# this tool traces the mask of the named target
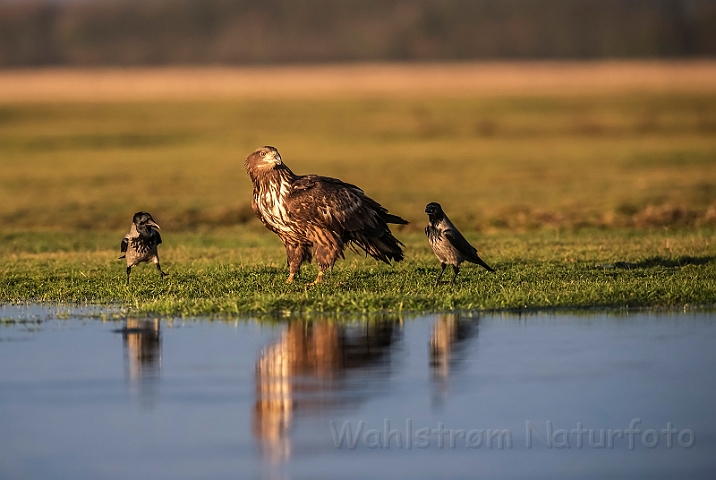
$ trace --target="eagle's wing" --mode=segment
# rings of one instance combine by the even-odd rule
[[[303,223],[305,227],[314,227],[332,235],[318,235],[317,242],[329,242],[328,236],[340,241],[337,246],[342,254],[340,243],[346,241],[352,249],[356,246],[374,258],[389,264],[391,260],[399,261],[403,259],[402,243],[393,236],[387,223],[407,224],[405,220],[397,216],[389,214],[385,208],[370,198],[357,186],[343,182],[334,178],[309,175],[296,178],[292,183],[291,191],[286,200],[286,207],[291,220],[299,225]]]
[[[287,207],[293,219],[328,228],[335,232],[343,230],[351,232],[361,231],[369,235],[379,237],[387,230],[384,219],[380,218],[382,213],[387,214],[387,210],[364,194],[359,187],[346,183],[334,178],[310,175],[297,178],[293,183],[291,192],[287,199]]]

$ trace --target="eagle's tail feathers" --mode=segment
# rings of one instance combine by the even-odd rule
[[[381,215],[382,219],[387,223],[405,225],[409,224],[409,222],[404,219],[400,217],[386,212]]]
[[[367,254],[377,260],[390,264],[391,260],[398,262],[403,260],[403,252],[401,246],[404,245],[389,232],[384,233],[381,237],[375,237],[355,232],[351,239],[351,243],[356,245]]]

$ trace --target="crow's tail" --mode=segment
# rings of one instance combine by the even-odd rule
[[[491,272],[495,272],[495,270],[491,267],[478,256],[475,256],[475,258],[471,260],[475,263],[479,265]]]

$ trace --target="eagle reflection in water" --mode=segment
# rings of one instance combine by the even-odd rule
[[[287,458],[291,453],[289,431],[294,418],[363,401],[360,392],[366,390],[354,382],[379,380],[389,373],[389,355],[391,347],[400,337],[402,323],[400,319],[382,319],[344,325],[333,321],[317,321],[297,320],[289,323],[277,343],[268,346],[263,349],[256,364],[256,400],[253,417],[253,435],[264,457],[273,462]]]
[[[159,319],[146,320],[127,318],[125,327],[120,330],[123,336],[125,356],[125,373],[130,385],[131,391],[140,398],[142,406],[150,408],[156,404],[158,381],[160,376],[161,356],[161,347],[160,324]]]
[[[430,360],[431,380],[434,388],[433,392],[433,404],[439,406],[443,404],[449,393],[451,380],[467,354],[466,350],[467,340],[478,334],[478,320],[473,318],[461,318],[460,314],[443,314],[438,317],[432,327],[430,342]]]

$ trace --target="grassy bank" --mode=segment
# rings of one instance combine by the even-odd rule
[[[0,302],[31,301],[115,303],[146,311],[183,314],[291,310],[435,310],[473,308],[678,306],[716,303],[716,94],[712,64],[557,64],[307,67],[246,70],[76,71],[0,72],[0,81],[15,85],[0,97]],[[309,266],[300,282],[286,286],[285,257],[277,238],[264,230],[250,211],[251,187],[242,162],[257,146],[274,144],[295,172],[334,176],[363,187],[367,193],[412,224],[395,232],[406,244],[406,261],[392,268],[349,254],[322,286],[309,286],[316,269]],[[498,270],[496,276],[468,266],[455,285],[432,286],[438,266],[423,237],[424,205],[436,200]],[[138,268],[128,288],[116,250],[134,211],[149,210],[163,228],[162,260],[171,277],[161,283],[152,268]]]
[[[716,94],[598,93],[591,95],[438,98],[200,101],[92,103],[0,103],[0,224],[7,228],[111,229],[126,228],[132,214],[141,208],[150,211],[163,227],[176,230],[233,226],[254,220],[250,210],[250,183],[243,169],[244,158],[259,145],[275,145],[294,172],[334,176],[366,188],[366,192],[412,223],[422,221],[424,205],[439,200],[453,219],[470,230],[596,227],[685,227],[716,226]]]
[[[548,232],[521,234],[500,232],[483,235],[468,235],[498,272],[493,275],[471,264],[463,268],[455,284],[432,285],[439,269],[423,235],[416,233],[398,234],[406,243],[406,260],[392,268],[349,253],[322,285],[309,285],[316,273],[315,266],[306,267],[299,281],[286,286],[287,271],[281,245],[272,235],[251,229],[207,233],[167,233],[161,251],[164,267],[171,274],[162,282],[151,265],[134,269],[132,284],[126,287],[123,264],[117,259],[118,234],[5,232],[0,238],[0,302],[20,301],[118,303],[138,312],[193,315],[198,314],[290,311],[374,311],[471,309],[609,307],[667,307],[716,304],[716,244],[713,231],[654,231],[590,230],[568,233]]]

